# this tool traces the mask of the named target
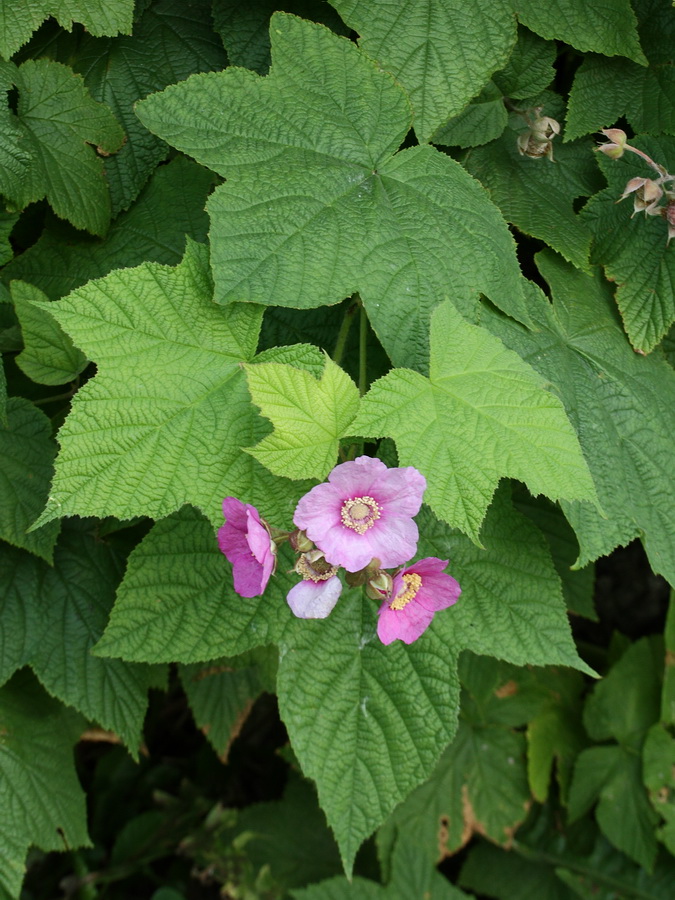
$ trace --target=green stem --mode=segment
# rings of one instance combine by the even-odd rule
[[[341,324],[332,358],[335,363],[339,365],[343,357],[349,332],[358,304],[359,303],[355,302],[349,305],[345,313],[343,320]]]
[[[365,394],[368,388],[367,373],[367,337],[368,319],[365,309],[361,303],[360,310],[360,324],[359,347],[359,390],[361,397]]]

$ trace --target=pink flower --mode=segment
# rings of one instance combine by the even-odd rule
[[[232,565],[235,591],[243,597],[254,597],[262,594],[276,565],[276,546],[272,540],[268,529],[255,507],[245,504],[233,497],[225,497],[222,505],[226,522],[218,531],[218,542],[220,548]]]
[[[337,574],[337,567],[327,563],[322,552],[316,549],[302,554],[296,562],[295,571],[303,576],[303,580],[292,588],[287,595],[287,601],[294,615],[301,618],[326,618],[334,607],[341,593],[342,584]]]
[[[380,606],[377,630],[381,643],[388,644],[397,639],[409,644],[418,639],[430,624],[435,613],[454,604],[461,592],[458,582],[444,571],[449,561],[431,557],[418,561],[394,576],[391,596]]]
[[[328,477],[328,481],[313,488],[299,501],[293,520],[321,550],[330,564],[343,567],[350,572],[357,572],[369,564],[373,558],[379,558],[382,569],[402,565],[415,554],[419,530],[412,519],[419,511],[426,486],[425,477],[414,467],[387,468],[379,459],[362,456],[354,460],[336,466]]]

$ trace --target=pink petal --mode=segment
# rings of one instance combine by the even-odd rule
[[[342,584],[338,576],[333,576],[325,581],[316,583],[310,580],[304,580],[295,585],[289,592],[287,596],[287,601],[292,611],[296,617],[307,619],[317,619],[327,617],[335,606],[342,590]]]
[[[387,513],[399,516],[414,516],[419,512],[427,485],[426,479],[415,467],[390,468],[381,478],[373,489],[375,499],[386,509]]]
[[[381,460],[366,456],[361,456],[354,460],[343,463],[335,467],[328,476],[329,483],[337,488],[345,499],[350,497],[368,495],[374,484],[378,483],[385,473],[389,471],[387,467]]]
[[[377,629],[378,636],[383,644],[387,645],[395,640],[399,639],[408,645],[419,638],[433,620],[433,613],[414,603],[414,601],[408,604],[401,610],[392,610],[388,602],[383,603],[379,610],[379,615]]]

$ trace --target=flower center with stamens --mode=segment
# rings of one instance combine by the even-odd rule
[[[390,609],[399,611],[403,609],[417,594],[422,584],[422,580],[421,576],[415,573],[407,573],[402,575],[402,579],[405,585],[405,589],[399,592],[390,604]]]
[[[381,508],[379,504],[370,496],[363,496],[346,500],[341,509],[341,518],[342,524],[360,534],[364,534],[373,525],[376,520],[380,518]]]
[[[332,565],[327,562],[320,551],[315,550],[302,554],[297,561],[295,567],[295,571],[302,576],[304,580],[309,580],[315,583],[326,581],[333,577],[337,573],[338,567]]]

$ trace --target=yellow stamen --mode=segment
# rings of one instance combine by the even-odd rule
[[[363,496],[346,500],[343,505],[341,511],[341,520],[344,525],[360,534],[364,534],[374,523],[380,516],[381,508],[377,502],[370,496]]]
[[[320,551],[311,551],[301,555],[298,559],[295,566],[295,571],[302,575],[304,580],[310,580],[316,583],[326,581],[332,577],[337,573],[337,567],[329,564],[325,559]]]
[[[391,603],[390,608],[398,611],[403,609],[416,595],[422,584],[422,580],[421,576],[415,573],[407,573],[402,575],[402,579],[406,586],[404,590],[399,592]]]

